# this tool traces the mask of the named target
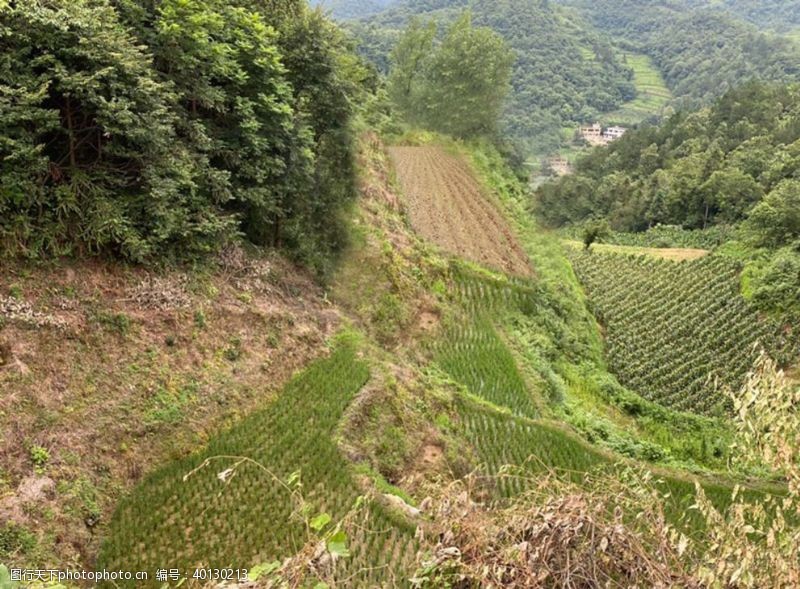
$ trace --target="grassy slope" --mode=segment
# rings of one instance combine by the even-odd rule
[[[0,272],[0,563],[43,567],[89,566],[117,501],[158,464],[178,458],[203,445],[214,431],[272,398],[294,371],[324,351],[324,343],[341,319],[324,303],[322,290],[301,270],[274,255],[267,258],[230,251],[217,263],[189,272],[177,270],[159,273],[92,261],[36,265],[7,264]]]

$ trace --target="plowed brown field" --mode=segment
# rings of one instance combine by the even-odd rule
[[[437,147],[404,147],[390,147],[390,153],[403,193],[411,224],[418,234],[450,252],[466,259],[516,275],[531,275],[531,269],[528,258],[503,217],[490,200],[490,196],[475,177],[467,163]]]

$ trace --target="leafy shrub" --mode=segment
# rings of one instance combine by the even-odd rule
[[[32,462],[37,470],[43,470],[47,465],[50,459],[50,452],[46,448],[36,445],[32,445],[29,451],[29,455]]]
[[[750,283],[752,302],[762,310],[783,313],[800,313],[800,253],[792,249],[784,249],[774,256],[764,266],[753,271],[750,275]]]

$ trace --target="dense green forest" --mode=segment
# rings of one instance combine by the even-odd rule
[[[284,246],[314,264],[340,246],[343,238],[336,211],[354,193],[350,121],[364,71],[347,50],[345,40],[335,27],[301,1],[159,0],[84,0],[50,3],[27,0],[0,3],[0,44],[4,58],[0,63],[0,239],[3,254],[33,256],[105,251],[136,261],[177,258],[205,253],[242,234],[257,244]]]
[[[328,13],[336,19],[344,20],[364,17],[376,14],[386,8],[394,0],[310,0],[310,5],[316,7],[321,7],[324,12]]]
[[[710,106],[696,112],[676,114],[659,126],[646,126],[631,132],[607,148],[595,150],[579,161],[574,174],[539,188],[536,195],[537,211],[540,218],[553,226],[578,223],[591,218],[607,218],[614,229],[638,232],[659,225],[675,225],[691,229],[701,229],[716,225],[742,225],[746,241],[757,247],[781,252],[777,260],[759,269],[763,288],[783,289],[788,283],[800,288],[800,256],[795,255],[800,245],[800,87],[764,85],[755,82],[730,92]],[[791,295],[790,290],[776,298],[764,291],[760,294],[766,305],[791,306],[796,302],[798,289]]]
[[[696,108],[727,91],[751,79],[786,82],[797,80],[800,72],[797,48],[788,40],[762,32],[728,12],[710,8],[691,9],[685,2],[677,1],[664,2],[656,0],[570,0],[569,4],[577,8],[597,27],[615,36],[621,42],[649,55],[663,74],[668,85],[683,108]]]
[[[504,39],[515,55],[509,102],[501,119],[501,127],[508,136],[533,151],[554,149],[563,141],[563,129],[596,118],[600,113],[613,110],[635,95],[631,72],[605,37],[595,32],[575,14],[566,11],[545,0],[508,0],[501,2],[482,0],[471,2],[460,0],[407,0],[393,5],[376,17],[346,25],[358,39],[361,53],[386,73],[391,68],[389,54],[413,16],[419,16],[424,20],[435,19],[440,25],[437,38],[441,38],[448,26],[467,6],[472,11],[474,25],[489,27]]]
[[[596,149],[578,162],[575,174],[538,190],[541,217],[556,226],[596,216],[607,217],[615,229],[639,231],[658,224],[681,225],[687,228],[703,228],[715,224],[740,222],[752,214],[752,209],[768,195],[781,194],[797,182],[796,174],[800,159],[800,87],[769,86],[754,83],[730,92],[712,106],[695,112],[676,114],[660,126],[645,126],[628,134],[605,149]]]
[[[788,31],[800,25],[800,1],[796,0],[725,0],[721,2],[716,2],[712,0],[696,0],[696,4],[700,6],[709,6],[714,8],[726,10],[760,27],[772,29],[779,31]]]

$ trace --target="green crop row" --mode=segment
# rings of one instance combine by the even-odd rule
[[[645,256],[572,252],[571,257],[576,273],[586,290],[595,315],[606,330],[607,353],[611,367],[623,384],[647,398],[671,408],[709,414],[723,412],[727,402],[724,390],[736,390],[762,350],[784,365],[799,358],[798,334],[780,323],[761,316],[742,297],[739,290],[740,268],[736,262],[721,256],[710,256],[697,260],[678,263]]]
[[[297,494],[286,483],[294,473],[300,473],[300,496],[313,507],[307,516],[326,512],[337,522],[353,509],[361,493],[349,466],[332,438],[347,405],[370,377],[367,365],[357,357],[357,347],[352,341],[342,341],[327,359],[318,361],[290,382],[275,401],[212,440],[202,452],[159,469],[138,486],[118,507],[98,562],[107,569],[150,570],[166,567],[188,570],[198,566],[210,568],[247,568],[259,563],[275,561],[294,554],[307,540],[305,520],[297,514]],[[366,519],[353,529],[348,547],[352,556],[341,560],[337,572],[351,587],[374,587],[412,563],[417,547],[411,530],[376,503],[367,507]],[[235,465],[235,471],[220,475]]]

